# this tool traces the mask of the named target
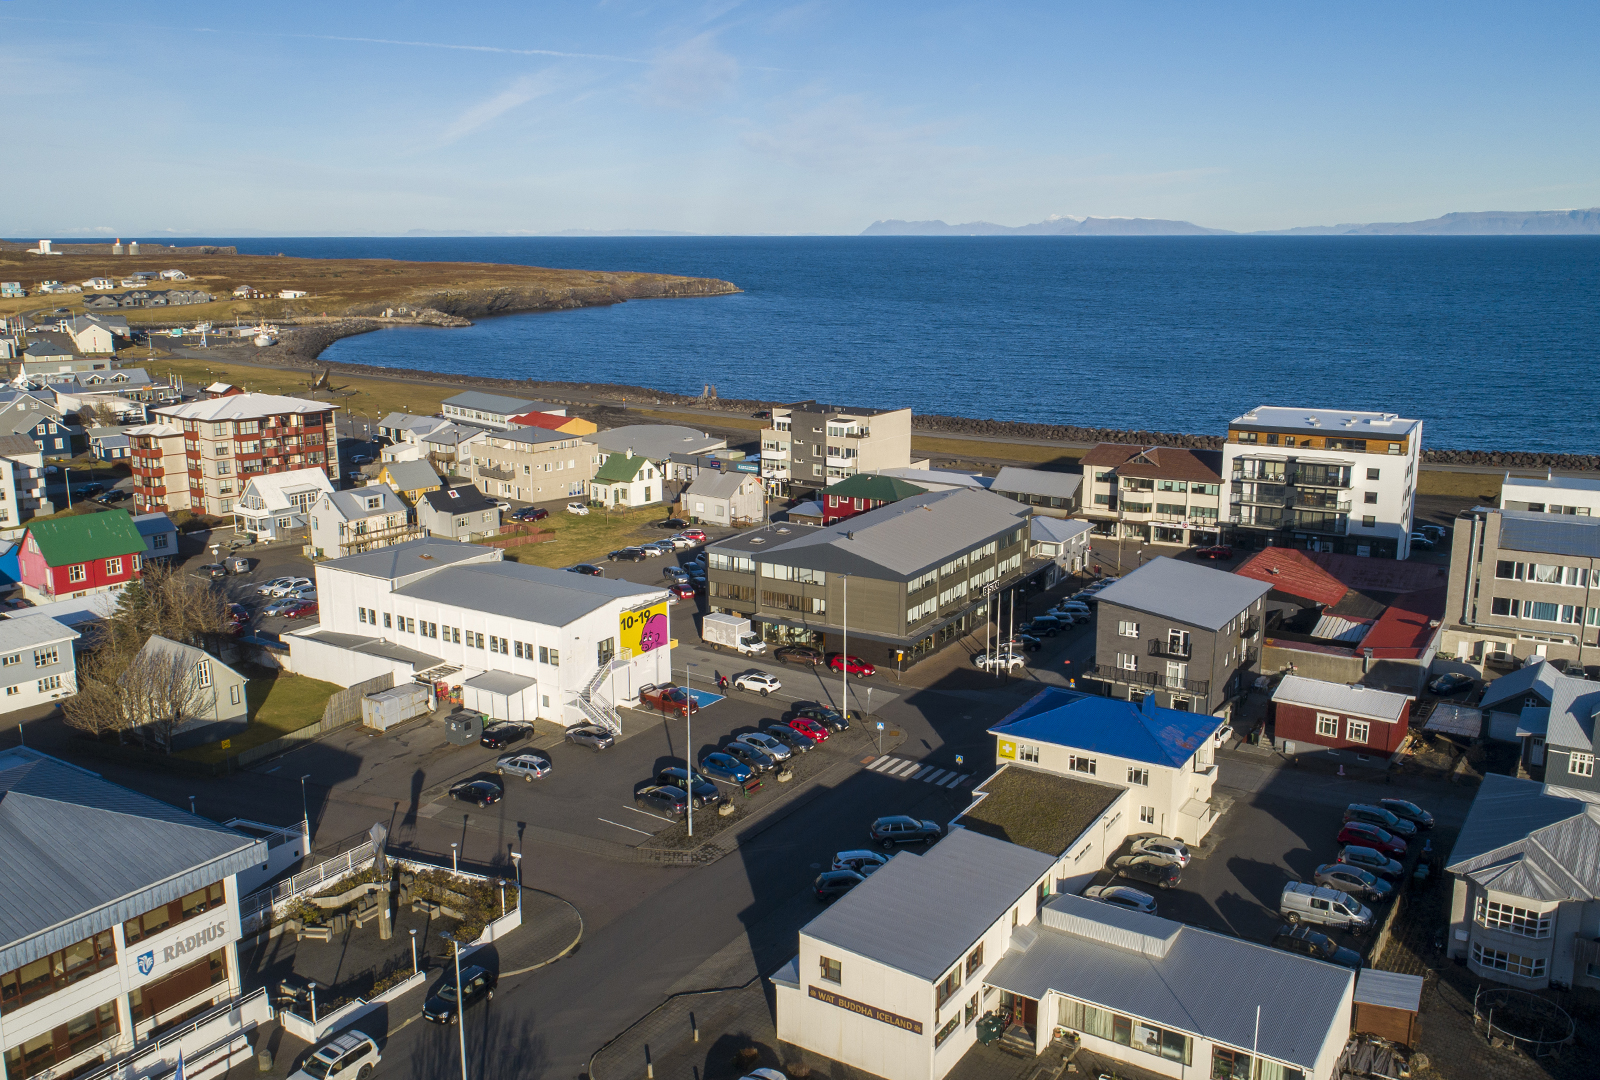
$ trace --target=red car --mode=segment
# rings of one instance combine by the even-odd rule
[[[707,540],[707,535],[703,530],[696,528],[684,529],[681,535],[702,543]]]
[[[1214,560],[1222,560],[1231,559],[1234,553],[1231,547],[1224,545],[1217,545],[1194,550],[1194,555],[1198,558]]]
[[[681,716],[686,714],[690,708],[691,700],[686,690],[671,683],[657,685],[649,684],[640,689],[639,698],[641,702],[664,713],[673,713]],[[698,705],[693,706],[698,712]]]
[[[1351,844],[1373,848],[1395,858],[1402,858],[1407,850],[1406,842],[1378,826],[1362,822],[1353,821],[1345,823],[1338,836],[1338,843],[1345,845]]]
[[[696,594],[694,587],[686,583],[681,582],[673,585],[669,590],[672,594],[680,599],[693,599]]]
[[[826,741],[829,737],[829,731],[825,726],[810,719],[797,717],[786,721],[789,727],[803,734],[814,741],[819,742]]]
[[[283,611],[282,616],[286,618],[304,618],[318,614],[318,603],[314,601],[303,601],[296,605]]]
[[[829,668],[836,671],[843,669],[852,675],[873,676],[876,672],[875,666],[854,655],[846,656],[842,654],[829,654],[828,659]]]

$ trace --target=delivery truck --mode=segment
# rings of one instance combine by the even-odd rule
[[[718,649],[729,649],[745,655],[763,655],[766,651],[766,645],[752,629],[749,618],[715,613],[704,616],[702,627],[702,640]]]

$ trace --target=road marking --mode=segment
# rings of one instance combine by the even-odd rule
[[[963,782],[971,779],[970,775],[956,775],[946,782],[943,782],[940,786],[952,789],[958,786]]]
[[[608,819],[598,818],[602,822],[626,829],[643,835],[649,836],[654,835],[648,831],[638,829],[615,822]]]
[[[953,789],[973,779],[972,774],[961,774],[954,771],[912,760],[885,755],[864,766],[866,770],[903,780],[924,782],[947,789]]]
[[[928,778],[934,772],[943,770],[935,770],[933,766],[927,766],[917,770],[914,774],[909,777],[913,780],[923,780]]]
[[[669,823],[674,823],[673,819],[669,819],[632,806],[628,806],[624,803],[624,808],[628,809],[641,814]]]
[[[873,771],[878,771],[885,768],[892,763],[898,763],[898,759],[886,755],[879,758],[866,767]]]
[[[893,774],[902,779],[906,778],[912,773],[919,769],[921,763],[914,761],[909,761],[902,767],[897,768],[893,770]]]
[[[932,774],[922,779],[931,784],[940,785],[951,775],[948,770],[939,769]]]

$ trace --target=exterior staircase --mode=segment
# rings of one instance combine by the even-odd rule
[[[1036,1056],[1033,1032],[1019,1024],[1012,1024],[1006,1030],[996,1044],[998,1049],[1013,1055],[1031,1059]]]
[[[606,729],[614,736],[620,736],[621,732],[620,718],[612,705],[594,696],[616,664],[626,659],[617,658],[600,665],[595,673],[578,695],[576,700],[581,711],[594,723]]]

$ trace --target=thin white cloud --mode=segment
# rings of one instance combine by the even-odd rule
[[[492,122],[508,112],[536,98],[550,93],[557,88],[559,82],[546,71],[531,75],[520,76],[499,92],[467,108],[452,122],[448,125],[434,142],[435,147],[447,146]]]
[[[715,33],[708,32],[689,39],[659,55],[654,62],[648,77],[649,90],[657,103],[668,107],[691,108],[732,96],[739,76],[739,65],[734,58],[718,49],[715,43]]]
[[[305,34],[260,34],[265,36],[386,45],[529,56],[544,56],[560,58],[598,60],[642,65],[649,62],[641,59],[604,54],[582,53],[540,49],[521,49],[493,46],[361,37]]]

